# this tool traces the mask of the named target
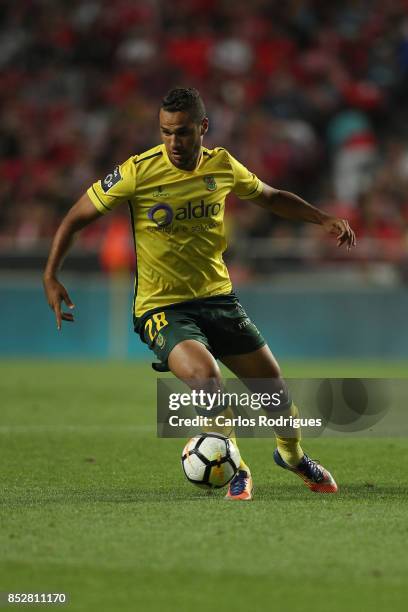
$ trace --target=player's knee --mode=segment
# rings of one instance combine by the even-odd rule
[[[218,382],[221,378],[221,374],[218,366],[215,360],[213,358],[210,360],[196,362],[192,362],[184,365],[184,369],[183,378],[190,381],[193,384],[198,384],[202,381],[207,381],[212,380]]]
[[[221,381],[221,373],[216,360],[205,346],[195,341],[186,341],[176,346],[170,354],[169,359],[169,366],[173,373],[178,377],[189,382],[189,384],[195,387],[202,381],[207,381],[212,380],[218,383]]]
[[[274,400],[270,405],[264,408],[266,412],[286,411],[291,407],[292,399],[288,386],[283,378],[279,376],[270,379],[266,381],[262,381],[262,390],[267,392]]]
[[[274,360],[274,361],[271,368],[272,379],[281,379],[282,374],[281,371],[279,364]]]

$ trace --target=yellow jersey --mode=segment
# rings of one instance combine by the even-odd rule
[[[135,318],[141,317],[148,310],[194,299],[230,293],[233,287],[222,255],[227,247],[224,223],[225,199],[231,191],[242,199],[252,199],[262,192],[262,182],[223,148],[209,149],[202,147],[197,167],[191,171],[179,169],[172,164],[163,143],[139,155],[132,156],[103,179],[94,183],[86,193],[100,213],[105,214],[126,201],[130,210],[137,261],[133,308]]]

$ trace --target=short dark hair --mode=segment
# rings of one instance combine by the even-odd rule
[[[198,91],[194,88],[185,88],[177,87],[168,91],[161,104],[162,109],[168,112],[175,112],[179,111],[188,112],[192,120],[197,123],[201,123],[206,115],[206,111],[204,103]]]

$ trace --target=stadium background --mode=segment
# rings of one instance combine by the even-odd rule
[[[76,322],[58,333],[42,292],[41,277],[51,238],[63,214],[91,183],[131,155],[158,143],[157,110],[160,98],[171,85],[192,85],[201,90],[212,122],[206,146],[222,145],[272,186],[293,190],[326,210],[348,218],[357,232],[358,248],[349,253],[336,248],[317,226],[289,224],[248,203],[229,200],[227,208],[231,247],[226,258],[239,296],[282,363],[286,377],[406,377],[408,350],[407,305],[408,253],[408,1],[324,0],[114,0],[2,0],[0,14],[0,548],[0,591],[68,591],[73,611],[162,610],[265,610],[277,605],[304,612],[405,610],[407,597],[406,528],[407,523],[406,402],[399,400],[399,411],[388,415],[392,431],[307,440],[307,452],[325,461],[339,481],[340,494],[323,498],[311,495],[293,476],[273,466],[271,440],[242,440],[239,445],[255,476],[256,494],[253,504],[222,504],[221,495],[205,495],[183,480],[178,459],[183,442],[155,437],[155,374],[150,367],[151,357],[131,331],[131,297],[134,256],[125,206],[83,231],[60,275],[76,305]]]
[[[77,323],[57,337],[42,297],[40,275],[53,233],[63,214],[95,178],[104,176],[114,165],[158,142],[157,109],[162,93],[175,84],[196,86],[203,93],[211,121],[206,146],[224,146],[269,184],[293,191],[327,210],[349,219],[358,236],[359,248],[349,254],[339,250],[316,226],[290,224],[253,205],[230,199],[227,209],[232,244],[226,259],[243,302],[280,357],[347,357],[400,358],[408,355],[408,330],[403,323],[407,304],[408,258],[408,132],[405,114],[408,92],[408,38],[407,3],[293,1],[281,3],[258,0],[250,3],[206,0],[54,2],[2,2],[0,48],[2,122],[0,129],[0,219],[1,355],[80,355],[92,357],[147,356],[131,330],[130,299],[134,261],[126,209],[85,230],[64,267],[63,277],[77,306]]]

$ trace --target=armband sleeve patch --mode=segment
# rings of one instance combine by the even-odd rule
[[[101,179],[101,184],[102,190],[106,193],[115,185],[120,181],[122,180],[122,175],[121,175],[119,166],[115,166],[117,167],[110,173],[102,180]]]

